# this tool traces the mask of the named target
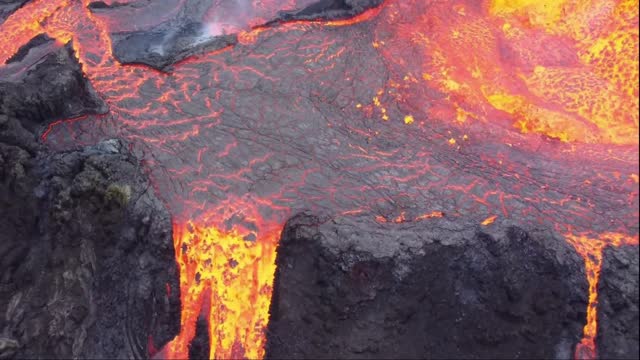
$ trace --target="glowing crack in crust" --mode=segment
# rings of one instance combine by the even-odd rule
[[[42,137],[52,146],[62,147],[112,136],[126,139],[149,173],[153,183],[174,216],[174,244],[181,275],[182,332],[163,350],[168,357],[186,357],[199,315],[209,319],[210,357],[261,357],[264,353],[264,327],[267,323],[276,245],[283,223],[292,213],[305,209],[345,216],[369,214],[382,226],[415,221],[467,221],[486,228],[514,218],[524,226],[551,228],[565,237],[585,260],[590,292],[584,338],[575,353],[579,357],[595,356],[597,287],[603,247],[638,243],[638,1],[601,0],[563,1],[386,1],[379,7],[347,20],[280,23],[273,27],[239,28],[238,45],[183,60],[169,74],[138,65],[122,65],[113,58],[110,34],[124,24],[88,10],[90,1],[32,0],[0,24],[0,64],[5,62],[33,37],[44,32],[61,43],[72,42],[87,77],[109,105],[111,114],[53,123]],[[275,2],[257,1],[271,13],[275,13]],[[243,24],[260,25],[260,20],[244,19]]]

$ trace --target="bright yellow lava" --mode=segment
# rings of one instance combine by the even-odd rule
[[[639,82],[638,77],[638,0],[558,0],[548,1],[526,0],[491,0],[481,2],[463,1],[435,3],[413,23],[400,26],[395,35],[399,42],[410,42],[423,48],[423,58],[417,59],[425,86],[443,91],[455,112],[443,117],[457,119],[457,123],[464,123],[470,118],[487,122],[508,121],[519,132],[541,134],[567,142],[632,145],[638,143]],[[398,62],[406,63],[397,53]]]
[[[507,40],[523,47],[515,51],[528,52],[536,49],[526,49],[526,40],[541,30],[550,44],[555,40],[567,48],[541,47],[539,51],[548,52],[550,56],[558,56],[552,52],[567,51],[566,60],[554,61],[548,65],[532,62],[533,69],[526,71],[519,70],[517,75],[524,81],[530,94],[525,97],[505,88],[501,95],[492,95],[494,101],[488,101],[497,108],[518,117],[516,126],[524,132],[538,132],[567,141],[600,142],[620,144],[638,144],[638,1],[584,0],[579,1],[563,0],[546,1],[526,0],[493,0],[490,6],[490,13],[497,18],[502,18],[507,26],[504,35]],[[574,56],[577,62],[566,67],[563,62]],[[505,98],[495,106],[496,96]]]
[[[578,346],[576,353],[587,352],[593,359],[597,354],[595,341],[597,333],[597,320],[598,286],[602,267],[603,251],[606,246],[638,245],[638,236],[630,236],[618,233],[605,233],[596,238],[584,235],[565,234],[565,237],[568,241],[584,259],[587,278],[589,286],[589,292],[587,312],[587,321],[583,330],[583,338]]]
[[[167,347],[166,358],[188,358],[188,346],[195,334],[195,324],[199,316],[205,317],[209,322],[210,358],[244,358],[255,359],[264,357],[265,330],[268,320],[275,266],[276,247],[279,234],[271,234],[255,241],[247,241],[236,232],[224,233],[213,227],[189,223],[183,224],[174,224],[174,241],[176,257],[180,270],[181,301],[182,305],[181,332]]]

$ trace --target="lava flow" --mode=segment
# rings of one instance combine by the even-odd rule
[[[182,331],[180,335],[168,346],[163,355],[167,358],[187,358],[189,341],[195,336],[195,319],[204,314],[210,325],[210,358],[260,358],[264,355],[263,350],[264,335],[261,329],[267,326],[272,284],[275,268],[275,251],[280,230],[274,229],[273,233],[261,235],[261,242],[248,242],[236,231],[226,234],[220,232],[215,225],[202,227],[198,224],[188,222],[184,224],[178,223],[174,225],[174,234],[176,246],[176,257],[181,269],[180,279],[181,293],[181,303],[190,306],[184,306],[181,316]],[[203,307],[203,303],[210,304],[210,308]]]
[[[388,18],[392,24],[401,15],[404,21],[395,26],[381,22],[382,26],[392,29],[392,33],[381,33],[375,44],[389,60],[402,66],[405,73],[403,78],[394,81],[401,88],[409,88],[408,94],[401,90],[398,95],[402,100],[420,102],[424,94],[414,87],[437,89],[446,95],[446,101],[431,112],[433,116],[444,116],[462,123],[469,121],[498,122],[503,121],[523,133],[541,133],[558,140],[606,144],[638,144],[638,1],[511,1],[496,0],[483,4],[462,1],[417,3],[395,2],[388,9],[397,16]],[[405,56],[407,44],[415,44],[421,55],[409,58]]]
[[[126,31],[143,31],[177,15],[185,2],[160,1],[126,14],[126,6],[92,12],[89,0],[32,0],[0,24],[0,64],[5,62],[33,37],[43,32],[63,43],[71,40],[85,74],[110,107],[110,114],[54,123],[43,137],[52,148],[64,148],[114,137],[125,139],[147,170],[155,188],[174,217],[174,244],[180,275],[182,309],[181,332],[162,352],[169,358],[186,358],[198,316],[208,319],[211,358],[262,358],[274,270],[275,251],[282,226],[293,213],[306,210],[336,216],[371,216],[381,228],[407,222],[451,220],[487,227],[516,222],[525,227],[552,229],[566,238],[585,260],[590,291],[587,323],[575,356],[595,356],[597,286],[604,247],[638,243],[638,1],[619,0],[543,1],[450,1],[389,1],[348,20],[279,22],[260,27],[279,11],[296,9],[312,1],[252,1],[250,10],[208,8],[199,20],[210,25],[207,36],[238,31],[238,44],[198,54],[174,64],[170,72],[161,72],[145,66],[120,64],[113,56],[114,36]],[[221,14],[233,14],[234,20],[221,23]]]
[[[587,310],[587,322],[584,328],[582,342],[576,346],[575,359],[593,359],[597,358],[597,351],[595,341],[597,333],[597,317],[598,287],[602,265],[603,250],[607,246],[617,246],[638,244],[638,234],[634,238],[617,233],[606,233],[600,235],[600,238],[592,238],[582,235],[576,235],[570,234],[566,235],[567,241],[572,244],[584,259],[587,277],[589,285],[589,302]]]

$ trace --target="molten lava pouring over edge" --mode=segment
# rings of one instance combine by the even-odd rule
[[[602,149],[609,146],[624,153],[619,157],[637,167],[638,123],[638,2],[597,0],[544,2],[495,0],[489,3],[470,1],[435,2],[407,1],[386,1],[383,5],[350,20],[313,23],[320,27],[348,26],[370,21],[375,22],[375,40],[370,44],[382,54],[393,74],[368,102],[355,104],[356,111],[388,123],[399,117],[406,126],[424,126],[422,112],[434,119],[442,119],[461,130],[444,136],[445,146],[458,150],[472,132],[484,127],[502,131],[503,141],[526,138],[518,147],[531,151],[541,148],[538,133],[565,142],[569,151],[547,156],[586,158],[607,153],[612,159],[619,155]],[[287,206],[275,204],[270,198],[231,197],[211,208],[193,199],[175,199],[166,194],[166,202],[181,201],[183,207],[201,210],[195,221],[188,210],[174,214],[174,244],[180,271],[182,314],[180,335],[164,349],[166,357],[186,357],[198,316],[206,316],[210,325],[211,357],[262,357],[274,270],[275,252],[284,216],[291,211]],[[21,45],[43,32],[63,43],[71,40],[87,77],[111,106],[112,111],[148,119],[163,112],[156,107],[128,111],[123,104],[130,95],[128,89],[141,86],[148,80],[170,82],[169,76],[137,65],[120,65],[114,58],[107,23],[86,9],[90,1],[76,2],[70,0],[34,1],[27,4],[1,24],[0,64],[15,53]],[[612,232],[588,232],[560,224],[557,228],[585,260],[589,285],[589,302],[583,340],[576,348],[576,357],[595,357],[597,289],[604,247],[638,243],[637,231],[626,231],[624,225]],[[239,34],[240,45],[250,45],[277,32],[302,31],[310,24],[296,21],[271,28],[256,28]],[[410,217],[403,212],[393,217],[377,216],[379,223],[417,221],[444,216],[442,212],[432,211]],[[627,174],[627,178],[617,173],[616,178],[630,190],[628,205],[637,205],[638,173]],[[216,62],[214,52],[200,59],[189,59],[178,65],[175,75],[179,83],[190,63]],[[158,99],[159,104],[179,106],[178,97],[169,90]],[[258,206],[274,207],[280,214],[275,220],[265,217]],[[224,222],[240,213],[248,226],[234,224],[230,229]],[[202,130],[195,126],[191,133],[173,134],[175,142],[186,139]],[[128,139],[151,143],[167,141],[136,135]],[[415,110],[400,117],[392,111],[398,105]],[[129,126],[151,127],[160,120],[146,120]],[[490,227],[498,215],[489,215],[480,224]],[[343,209],[345,215],[364,212],[368,209]],[[498,194],[504,217],[508,214],[503,202],[503,194]],[[59,121],[46,132],[44,137],[64,123]],[[230,174],[230,180],[241,180],[242,174]],[[591,153],[579,154],[581,149],[596,149]],[[258,239],[253,242],[245,241],[250,235]],[[425,99],[430,100],[430,106],[424,110]],[[227,154],[235,146],[228,143]],[[199,185],[210,186],[205,179]]]

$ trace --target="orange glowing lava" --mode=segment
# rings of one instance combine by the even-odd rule
[[[254,214],[255,221],[261,224],[258,229],[247,229],[235,223],[227,232],[221,219],[228,219],[216,212],[211,211],[195,220],[174,221],[173,228],[175,254],[180,273],[181,308],[181,332],[161,352],[167,358],[188,358],[188,346],[195,335],[195,327],[198,317],[204,317],[209,322],[210,358],[244,358],[255,359],[264,357],[265,329],[268,321],[275,265],[276,248],[282,224],[274,221],[269,222]],[[149,78],[164,79],[166,75],[136,66],[123,66],[113,59],[108,31],[110,24],[88,10],[89,0],[74,2],[67,0],[33,0],[18,10],[0,26],[3,36],[0,40],[0,64],[4,63],[33,37],[44,33],[62,43],[71,41],[83,70],[94,86],[110,103],[112,110],[118,109],[117,102],[130,96],[130,89],[138,87]],[[373,10],[349,20],[328,22],[313,22],[319,26],[344,26],[372,19],[379,10]],[[259,27],[239,33],[240,42],[249,42],[268,29]],[[274,12],[280,4],[257,2],[253,5],[259,14]],[[171,102],[171,94],[164,94],[159,100],[164,106]],[[244,203],[245,208],[242,212],[249,213],[256,210],[254,204]],[[44,140],[53,127],[63,122],[57,121],[49,126],[42,136]],[[290,26],[304,25],[304,22],[292,22]],[[295,6],[294,1],[290,1],[286,8]]]
[[[602,265],[603,252],[605,247],[610,246],[637,245],[639,241],[638,235],[632,237],[624,234],[614,233],[605,233],[596,238],[592,238],[586,235],[580,235],[566,234],[565,237],[568,241],[584,259],[589,290],[587,313],[587,322],[583,330],[583,338],[580,343],[576,346],[575,359],[593,359],[597,358],[597,351],[595,341],[597,333],[597,319],[598,287]]]
[[[49,1],[37,0],[29,3],[19,9],[2,24],[2,36],[0,39],[0,64],[4,64],[18,49],[34,37],[45,32],[44,23],[48,19],[60,9],[69,6],[69,0],[63,0]],[[67,42],[62,39],[57,39],[63,42]]]
[[[486,226],[490,225],[490,224],[494,223],[497,218],[496,214],[487,218],[482,222],[481,221],[481,225]]]
[[[275,251],[279,237],[279,231],[260,235],[256,241],[247,241],[236,229],[229,233],[223,233],[215,226],[199,224],[190,221],[185,223],[174,223],[174,244],[180,271],[181,301],[183,305],[181,316],[181,333],[166,348],[165,358],[188,358],[188,346],[195,333],[196,320],[203,315],[209,323],[210,358],[246,358],[253,359],[262,358],[264,354],[264,331],[268,320],[273,278],[275,270]],[[210,304],[210,308],[205,308],[204,304]]]
[[[444,95],[444,101],[431,105],[432,117],[456,121],[461,125],[475,121],[503,124],[523,133],[541,134],[567,142],[618,144],[638,144],[638,0],[559,0],[555,1],[515,0],[468,1],[458,0],[442,2],[390,2],[386,21],[393,33],[382,33],[373,44],[391,60],[410,72],[403,74],[401,80],[390,81],[389,86],[400,90],[397,100],[419,106],[423,87],[440,90]],[[423,51],[417,56],[405,58],[407,43]],[[387,120],[386,107],[375,97],[372,102],[378,107],[382,119]],[[412,12],[416,14],[408,20],[406,14]],[[393,23],[402,16],[404,22]]]

